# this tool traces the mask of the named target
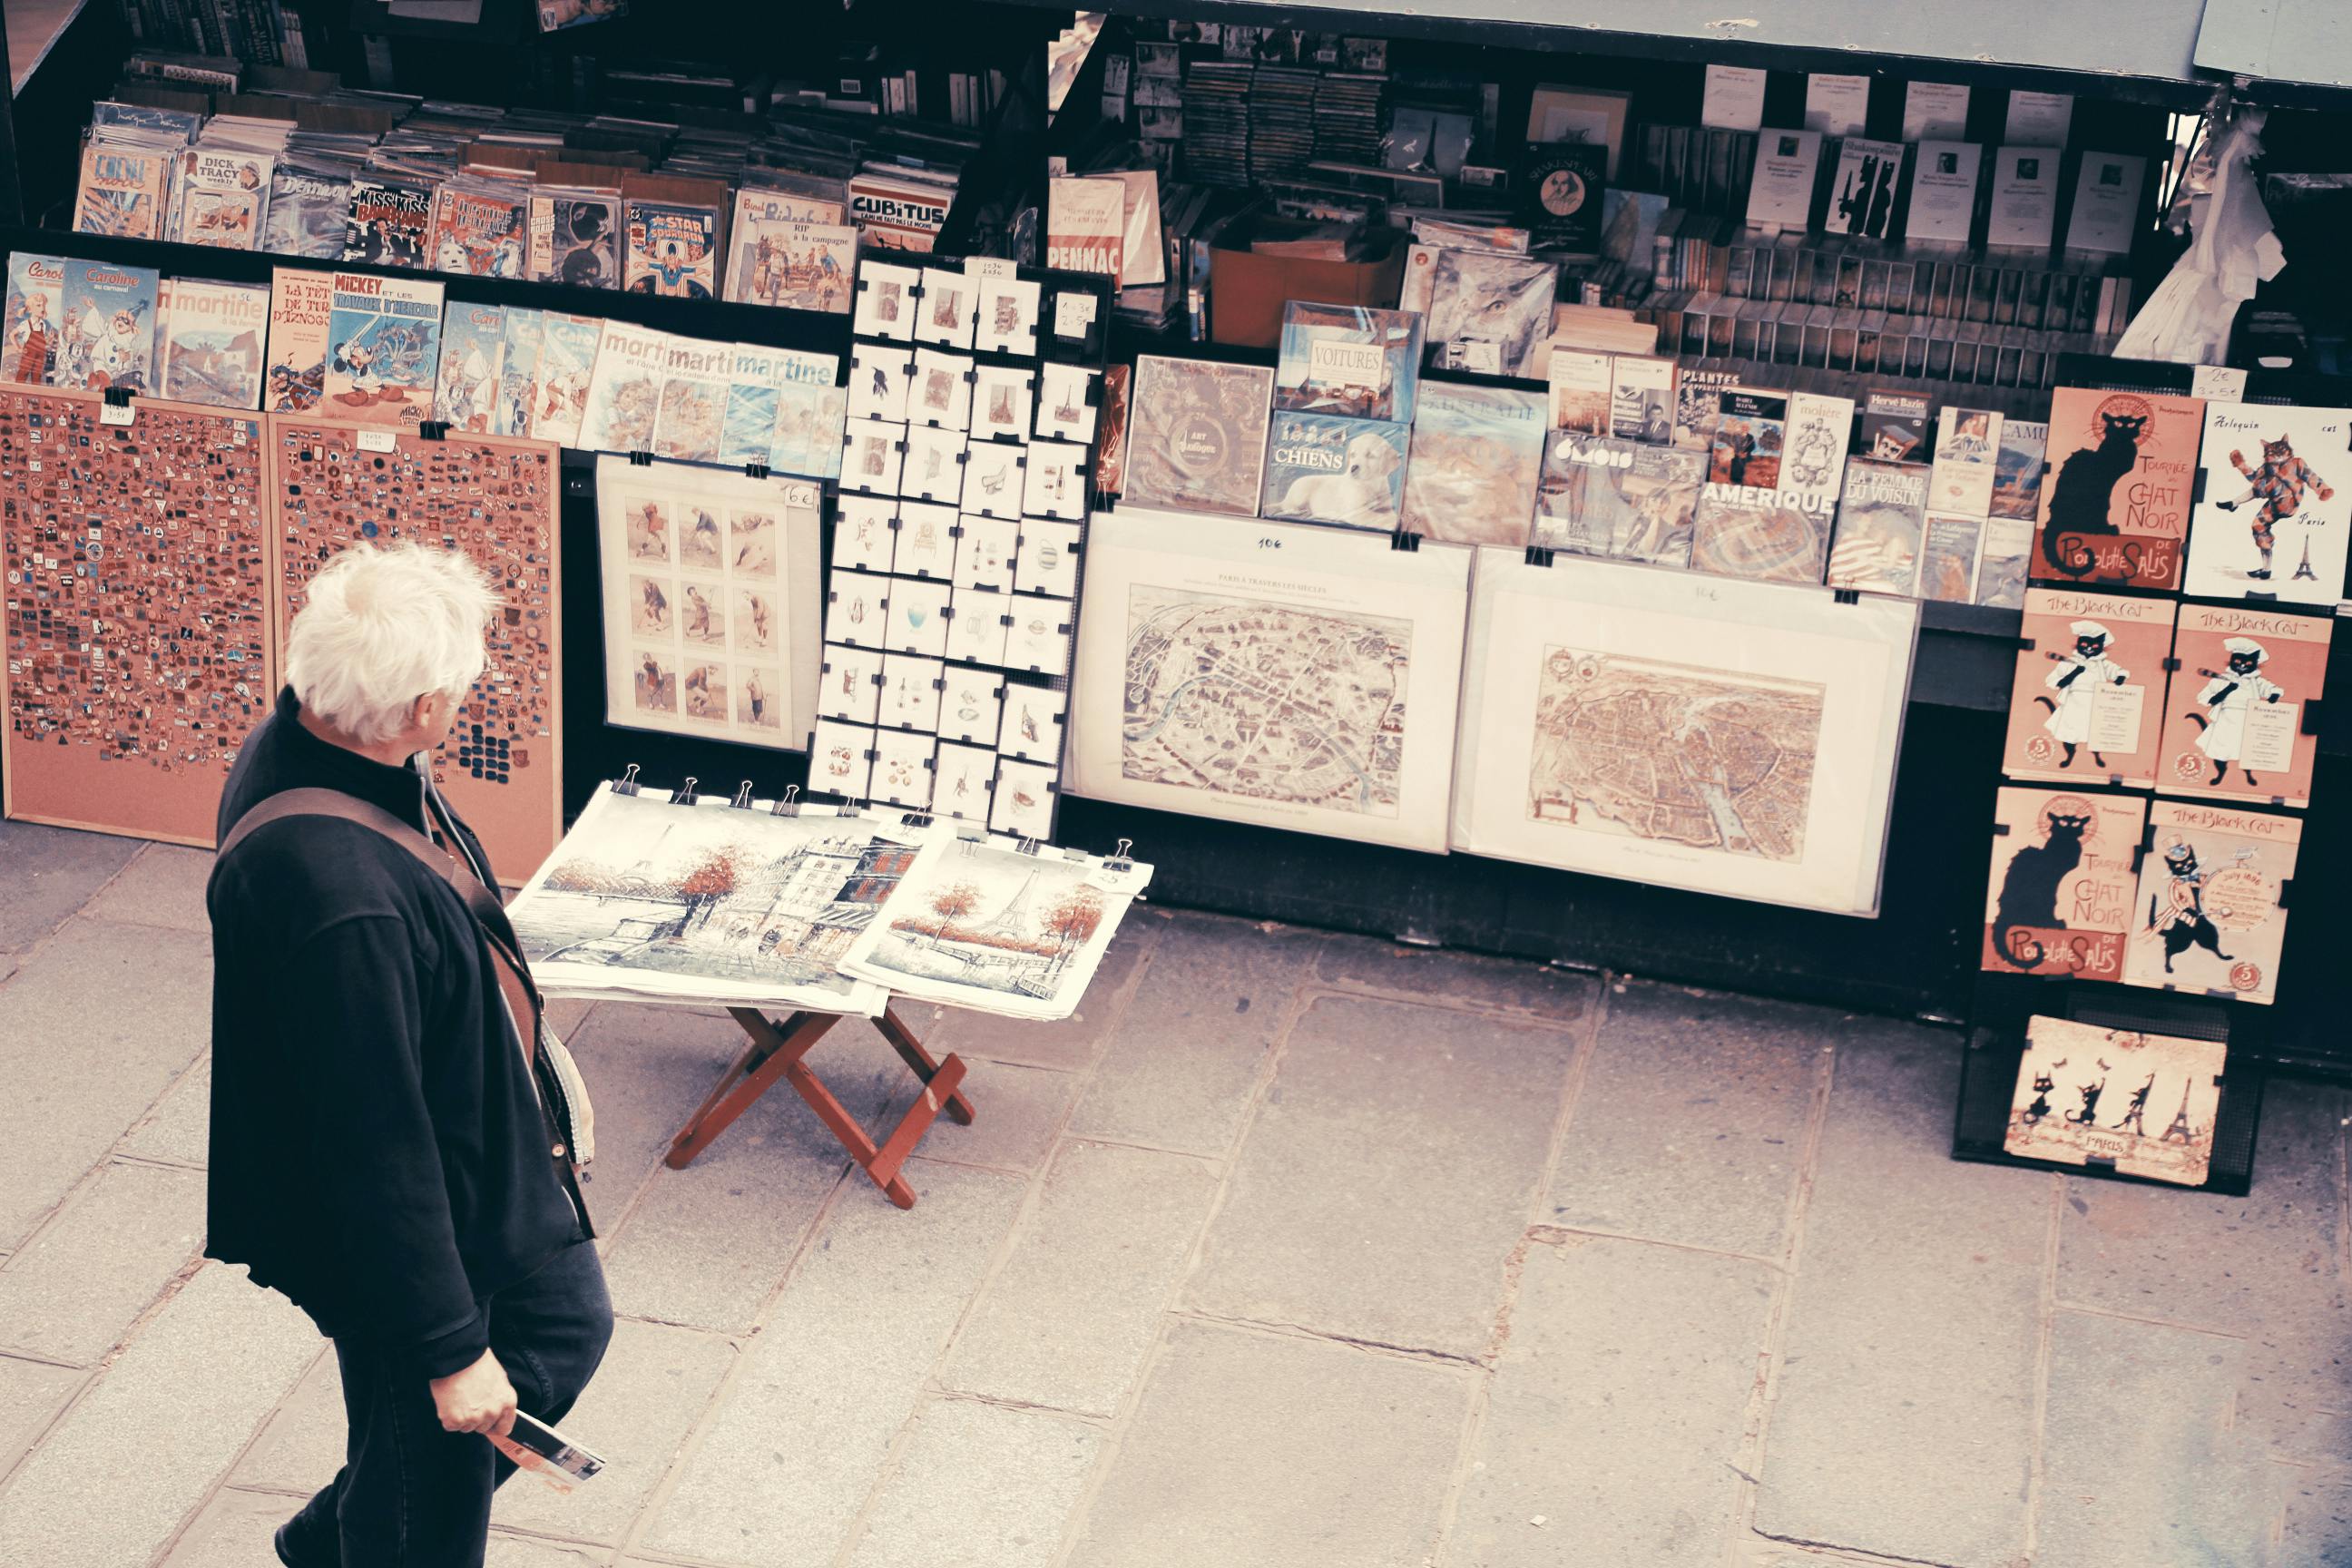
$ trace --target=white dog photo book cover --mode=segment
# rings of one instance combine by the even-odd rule
[[[1919,611],[1916,601],[1873,596],[1843,605],[1824,588],[1713,579],[1679,571],[1561,555],[1548,568],[1491,546],[1479,552],[1460,730],[1451,845],[1458,850],[1742,899],[1874,917]]]
[[[1339,531],[1164,512],[1123,505],[1090,526],[1068,763],[1070,790],[1095,799],[1443,853],[1471,550],[1428,542],[1414,552],[1392,551],[1384,538]]]

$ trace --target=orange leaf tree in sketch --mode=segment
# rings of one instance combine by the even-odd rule
[[[1071,890],[1047,912],[1043,930],[1055,943],[1054,967],[1057,973],[1070,952],[1082,945],[1098,931],[1105,910],[1102,900],[1094,889],[1081,886]]]

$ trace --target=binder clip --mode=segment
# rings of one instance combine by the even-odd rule
[[[1043,848],[1042,841],[1034,837],[1023,837],[1015,846],[1016,853],[1034,857],[1040,856]]]
[[[932,814],[927,811],[903,813],[901,818],[901,826],[912,828],[927,828],[932,826],[935,819]]]
[[[1555,552],[1549,548],[1531,544],[1526,547],[1524,557],[1525,563],[1533,567],[1549,568],[1554,563]]]
[[[1846,605],[1858,605],[1860,601],[1860,591],[1856,589],[1841,588],[1832,590],[1834,603]]]
[[[800,814],[800,805],[797,797],[800,792],[799,785],[786,785],[781,797],[771,806],[770,815],[776,816],[795,817]]]
[[[669,803],[674,805],[693,805],[696,801],[694,787],[698,781],[694,775],[688,775],[680,788],[672,794]]]
[[[744,467],[745,477],[754,480],[765,480],[771,477],[771,468],[767,463],[746,463]]]
[[[420,422],[416,433],[421,440],[438,442],[446,440],[450,428],[446,422],[427,420]]]
[[[103,402],[106,405],[119,408],[129,407],[135,395],[134,389],[126,386],[110,385],[102,390]]]
[[[730,801],[730,807],[737,809],[751,809],[754,788],[752,781],[747,779],[741,782],[738,790]]]
[[[634,450],[627,454],[627,460],[632,467],[642,468],[650,468],[654,460],[652,454],[642,450]]]
[[[1389,544],[1392,552],[1412,553],[1419,551],[1422,536],[1400,526],[1391,533]]]
[[[637,764],[632,763],[626,765],[624,775],[611,786],[613,794],[635,797],[641,792],[638,781],[639,768]]]
[[[1132,842],[1130,838],[1121,837],[1117,840],[1114,854],[1104,861],[1104,868],[1116,872],[1125,872],[1134,868],[1130,855]]]

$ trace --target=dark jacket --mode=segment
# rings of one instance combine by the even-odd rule
[[[426,1378],[464,1369],[488,1348],[483,1300],[526,1276],[586,1231],[585,1216],[558,1173],[530,1071],[514,1037],[485,942],[457,893],[401,846],[356,823],[297,816],[261,826],[220,864],[208,896],[215,963],[207,1256],[249,1266],[255,1282],[284,1291],[329,1333],[408,1348]],[[385,766],[310,734],[289,689],[247,741],[226,784],[217,823],[223,837],[245,812],[278,792],[305,786],[338,789],[426,829],[424,779],[410,768]],[[478,843],[458,824],[465,847],[487,876]]]

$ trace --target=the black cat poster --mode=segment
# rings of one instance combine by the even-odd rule
[[[2214,403],[2205,408],[2200,496],[2193,521],[2182,592],[2201,597],[2333,607],[2345,592],[2348,537],[2352,529],[2352,410]]]
[[[2204,414],[2202,399],[2164,394],[2059,388],[2053,395],[2036,546],[2031,563],[2032,580],[2069,585],[2170,590],[2179,585]]]
[[[2334,617],[2250,607],[2188,604],[2179,612],[2156,787],[2168,794],[2214,796],[2300,808],[2309,805],[2316,736],[2306,722],[2309,706],[2322,698]]]
[[[2287,912],[2283,904],[2285,885],[2294,876],[2302,825],[2301,818],[2194,802],[2158,800],[2151,806],[2124,976],[2126,984],[2267,1004],[2273,1001]]]
[[[2226,1044],[2124,1030],[2037,1016],[2029,1021],[2027,1047],[2021,1059],[2003,1150],[2012,1155],[2076,1166],[2109,1164],[2119,1173],[2197,1187],[2206,1182],[2226,1056]]]
[[[2171,599],[2037,588],[2027,590],[2001,770],[2008,778],[2146,787],[2156,782],[2176,604]]]
[[[1991,973],[2069,976],[2112,982],[2123,979],[2125,949],[2137,885],[2135,864],[2148,806],[2144,797],[2069,790],[2011,786],[1998,792],[1980,967]]]

